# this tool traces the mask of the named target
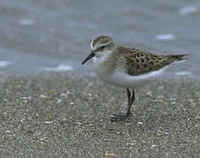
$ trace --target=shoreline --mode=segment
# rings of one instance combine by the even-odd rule
[[[124,89],[108,85],[95,78],[85,78],[78,77],[72,73],[48,73],[44,75],[31,77],[32,76],[17,77],[1,80],[0,85],[1,89],[0,94],[1,99],[0,104],[0,131],[1,135],[0,140],[0,155],[10,157],[107,157],[191,157],[198,157],[200,153],[200,81],[187,78],[162,81],[158,80],[151,82],[141,89],[136,89],[136,101],[132,109],[133,115],[128,122],[111,123],[110,116],[114,113],[122,112],[126,110],[126,94]]]

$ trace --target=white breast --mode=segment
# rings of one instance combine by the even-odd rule
[[[116,71],[113,73],[109,74],[101,73],[97,73],[97,74],[100,78],[106,82],[122,87],[131,88],[135,88],[143,85],[149,81],[154,79],[158,77],[162,74],[165,69],[165,68],[158,71],[154,71],[149,73],[147,73],[143,75],[135,76],[131,76],[124,71]]]

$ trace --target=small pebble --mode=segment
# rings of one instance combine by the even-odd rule
[[[137,122],[138,125],[143,125],[143,122]]]
[[[41,96],[40,94],[40,98],[47,98],[47,96],[46,96],[42,94]]]

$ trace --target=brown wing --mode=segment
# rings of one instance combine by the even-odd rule
[[[141,50],[137,49],[132,49],[120,47],[121,51],[119,52],[122,52],[124,57],[126,58],[126,63],[129,75],[137,75],[144,74],[149,72],[158,70],[174,62],[174,61],[183,60],[183,57],[186,55],[157,55],[153,54],[150,52],[145,52]]]

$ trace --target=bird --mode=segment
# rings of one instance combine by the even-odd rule
[[[153,78],[161,75],[166,69],[170,65],[179,61],[183,61],[188,54],[181,54],[175,55],[173,54],[169,55],[153,54],[152,52],[134,48],[130,48],[123,46],[117,44],[111,37],[104,35],[100,35],[91,41],[90,45],[91,49],[91,53],[82,61],[82,65],[86,63],[91,59],[93,59],[93,63],[94,70],[99,78],[108,83],[113,84],[120,87],[126,88],[126,94],[128,98],[127,109],[126,113],[113,114],[110,121],[122,121],[128,119],[132,115],[131,108],[135,100],[135,89],[146,84],[149,80]]]

